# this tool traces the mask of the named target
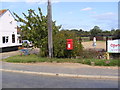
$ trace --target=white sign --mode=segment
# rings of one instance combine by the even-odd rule
[[[107,48],[109,53],[120,53],[120,39],[116,40],[110,40],[106,41],[108,42]]]

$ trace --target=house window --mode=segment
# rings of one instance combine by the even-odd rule
[[[8,43],[8,35],[6,38],[6,43]]]
[[[15,43],[15,34],[12,34],[12,43]]]
[[[2,39],[3,43],[8,43],[8,36],[3,36]]]
[[[3,43],[5,43],[5,37],[2,37],[3,41],[2,39]]]

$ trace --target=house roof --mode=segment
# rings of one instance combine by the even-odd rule
[[[5,12],[9,11],[10,13],[13,17],[15,20],[15,18],[12,13],[11,13],[9,9],[2,9],[4,10],[0,10],[0,17],[4,15],[2,14],[5,14]]]
[[[0,16],[4,14],[7,10],[8,9],[2,9],[4,10],[0,10]]]

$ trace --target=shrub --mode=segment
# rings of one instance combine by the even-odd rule
[[[95,58],[96,59],[99,54],[100,53],[94,50],[83,50],[83,51],[79,53],[79,58],[84,59],[88,59]]]
[[[53,40],[54,52],[54,57],[62,58],[66,58],[79,56],[80,52],[82,52],[82,47],[83,49],[81,42],[80,43],[78,38],[77,38],[75,33],[67,31],[60,31],[54,36]],[[73,50],[66,50],[66,39],[73,39],[73,47],[74,45]]]

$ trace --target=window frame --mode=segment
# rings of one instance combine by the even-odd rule
[[[15,34],[12,34],[12,43],[15,43]]]
[[[2,43],[5,44],[9,42],[9,36],[2,36]]]

